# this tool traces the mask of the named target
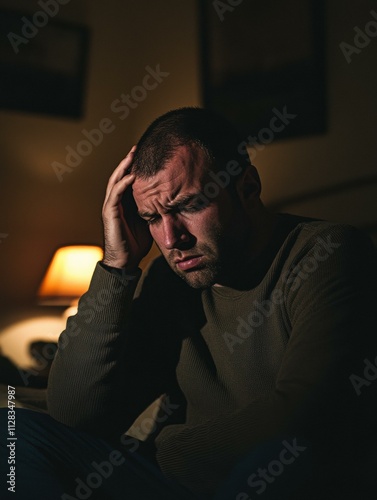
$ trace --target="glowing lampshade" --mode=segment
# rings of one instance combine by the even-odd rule
[[[83,245],[81,246],[70,246],[62,247],[56,251],[42,282],[38,292],[40,303],[62,305],[70,304],[74,300],[80,297],[83,293],[87,291],[96,263],[103,258],[103,253],[101,247]]]

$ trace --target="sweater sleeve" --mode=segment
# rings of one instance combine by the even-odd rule
[[[366,358],[373,360],[377,353],[376,328],[375,253],[370,241],[356,230],[343,226],[337,226],[309,242],[296,256],[279,285],[283,292],[286,317],[291,333],[273,391],[265,397],[251,402],[245,407],[219,415],[201,424],[189,427],[182,425],[165,429],[158,441],[157,460],[166,475],[174,478],[194,491],[212,494],[238,461],[257,447],[281,436],[289,436],[299,444],[306,443],[314,456],[320,456],[323,468],[326,460],[337,459],[363,437],[367,438],[370,431],[366,417],[375,405],[377,384],[364,387],[365,391],[359,396],[352,381],[352,374],[362,375]]]
[[[47,396],[49,414],[57,420],[69,426],[81,429],[105,437],[115,438],[128,429],[137,416],[157,397],[167,391],[167,380],[172,373],[170,366],[163,354],[159,357],[155,355],[155,344],[161,332],[153,328],[153,292],[154,286],[149,283],[154,280],[148,276],[139,282],[139,290],[134,297],[141,271],[134,276],[124,276],[110,272],[98,262],[87,293],[80,298],[77,314],[68,319],[66,328],[59,338],[58,350],[51,369],[48,385]],[[150,377],[150,373],[159,373],[158,377]]]

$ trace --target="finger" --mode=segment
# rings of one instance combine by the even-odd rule
[[[132,230],[132,222],[133,217],[130,218],[130,214],[136,210],[131,206],[124,207],[121,202],[125,191],[126,191],[130,184],[130,176],[126,176],[113,186],[103,207],[103,221],[105,226],[113,228],[112,231],[116,230],[120,235],[119,231],[124,233],[123,238],[130,243],[134,238]],[[120,229],[119,223],[121,223],[121,227]]]
[[[112,174],[109,179],[106,192],[106,198],[109,192],[112,188],[115,183],[116,183],[126,174],[132,163],[134,153],[136,149],[136,146],[133,146],[125,158],[121,161]]]
[[[135,174],[126,174],[117,182],[110,188],[107,189],[106,198],[105,196],[104,206],[108,205],[112,207],[117,206],[121,201],[123,195],[126,190],[133,182],[135,178]]]
[[[108,187],[111,189],[113,185],[121,179],[125,174],[131,165],[133,157],[134,151],[133,147],[127,155],[119,164],[115,169],[109,179],[108,183]]]

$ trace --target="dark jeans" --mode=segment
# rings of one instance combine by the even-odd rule
[[[0,492],[5,492],[0,497],[24,500],[100,500],[156,500],[198,500],[196,496],[177,484],[167,480],[157,467],[145,459],[140,453],[113,446],[108,442],[83,432],[72,429],[56,421],[46,414],[40,413],[25,409],[16,409],[16,441],[7,439],[7,409],[0,409],[1,448],[1,479]],[[15,494],[8,490],[12,483],[7,483],[12,463],[8,463],[8,458],[15,460]],[[12,442],[15,442],[15,456],[12,451]]]
[[[0,497],[26,500],[203,500],[175,482],[167,480],[160,470],[139,451],[130,451],[88,434],[70,428],[56,421],[46,414],[24,409],[16,409],[16,441],[7,437],[7,409],[3,407],[0,411],[0,441],[1,447],[0,466]],[[312,463],[311,444],[290,437],[283,437],[258,447],[240,461],[218,489],[212,500],[325,500],[352,499],[369,500],[377,496],[377,483],[374,479],[372,490],[365,484],[375,477],[375,460],[369,471],[362,467],[363,475],[355,478],[355,458],[347,471],[321,449],[321,472]],[[10,467],[9,459],[15,459],[15,494],[8,491]],[[348,457],[343,463],[350,463]]]

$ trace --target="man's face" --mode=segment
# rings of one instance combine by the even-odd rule
[[[221,283],[223,275],[228,275],[235,257],[234,248],[240,231],[233,200],[226,189],[221,189],[217,197],[209,198],[203,196],[203,189],[211,179],[208,175],[208,160],[204,152],[196,146],[179,146],[172,159],[166,163],[165,168],[149,179],[136,178],[133,184],[133,195],[138,208],[139,215],[148,222],[151,235],[173,271],[194,288],[203,288]]]

